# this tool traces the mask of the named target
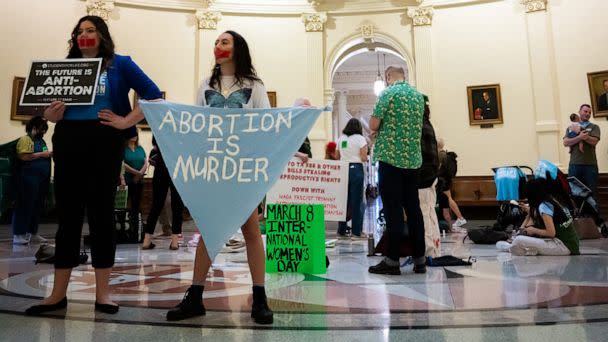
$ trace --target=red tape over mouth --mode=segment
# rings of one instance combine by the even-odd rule
[[[214,54],[216,59],[225,58],[229,58],[230,56],[230,51],[227,51],[219,49],[214,49]]]
[[[78,45],[80,48],[89,47],[94,47],[96,42],[96,39],[92,38],[80,38],[82,39],[78,39]]]

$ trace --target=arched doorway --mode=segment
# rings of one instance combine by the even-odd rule
[[[405,50],[393,40],[385,36],[371,39],[355,38],[347,41],[335,49],[327,66],[326,89],[333,89],[334,101],[332,116],[332,140],[337,141],[346,123],[352,118],[356,118],[360,120],[364,128],[364,137],[370,133],[368,123],[377,99],[377,90],[374,86],[377,81],[383,86],[385,81],[384,71],[388,65],[397,65],[404,68],[407,82],[415,84],[414,70],[412,62]],[[368,200],[373,199],[378,195],[377,186],[378,182],[376,165],[369,160],[365,165],[365,187]],[[374,210],[367,210],[368,219],[374,222],[378,216],[378,206],[373,205]]]
[[[333,136],[336,140],[347,121],[354,117],[360,119],[366,129],[378,95],[375,86],[377,82],[384,88],[384,71],[388,65],[398,65],[403,66],[406,72],[406,80],[409,80],[409,72],[406,62],[399,56],[384,49],[378,48],[374,50],[364,50],[350,56],[342,61],[333,73],[332,88],[335,92],[335,98],[332,117]]]
[[[384,80],[383,71],[387,65],[402,65],[406,71],[408,81],[411,85],[416,85],[415,70],[411,54],[398,40],[387,34],[376,31],[372,37],[364,38],[360,35],[354,35],[345,39],[332,50],[325,64],[326,73],[325,82],[325,90],[333,89],[334,101],[332,119],[332,140],[336,140],[341,130],[353,114],[357,117],[362,119],[366,123],[375,103],[376,97],[373,91],[373,84],[378,78],[378,71],[382,80]]]

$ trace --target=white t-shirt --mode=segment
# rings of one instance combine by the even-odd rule
[[[265,87],[261,82],[256,81],[252,82],[244,79],[242,87],[237,84],[234,76],[221,76],[220,81],[222,85],[221,93],[217,90],[210,87],[209,84],[210,79],[206,79],[200,84],[197,96],[196,104],[202,106],[207,106],[219,108],[270,108],[270,104]]]
[[[340,161],[346,161],[350,163],[362,163],[360,155],[360,149],[367,145],[367,141],[362,135],[358,134],[354,134],[350,136],[342,135],[340,137],[338,141],[338,147],[340,154]]]

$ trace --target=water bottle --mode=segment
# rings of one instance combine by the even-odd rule
[[[369,233],[367,243],[368,241],[368,256],[374,256],[375,254],[375,244],[373,234],[370,234]]]

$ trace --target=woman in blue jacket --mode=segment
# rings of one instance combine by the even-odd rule
[[[114,199],[124,153],[124,141],[136,133],[134,125],[144,117],[139,107],[132,111],[128,97],[129,90],[134,89],[142,99],[158,99],[162,96],[157,86],[129,57],[115,54],[114,45],[107,26],[102,18],[95,16],[86,16],[80,19],[72,31],[67,58],[103,58],[94,105],[66,107],[63,102],[53,102],[45,111],[44,115],[49,121],[57,123],[52,140],[53,148],[55,191],[59,225],[56,235],[55,273],[52,293],[39,304],[26,309],[26,314],[33,315],[67,307],[66,294],[72,268],[78,265],[81,234],[85,212],[87,213],[91,242],[92,265],[95,269],[96,283],[96,294],[95,311],[113,314],[120,308],[110,300],[109,276],[114,263],[116,247],[116,234],[113,223],[113,213]]]

